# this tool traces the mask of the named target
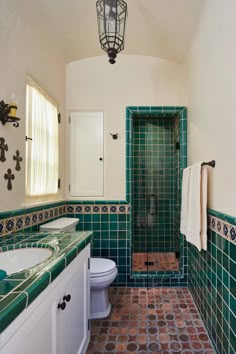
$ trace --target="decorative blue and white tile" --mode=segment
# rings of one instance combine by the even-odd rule
[[[76,213],[80,214],[129,214],[130,212],[130,206],[127,204],[121,205],[123,204],[111,204],[113,205],[105,204],[80,204],[76,205],[75,204],[71,205],[67,205],[66,209],[68,214],[72,214]]]
[[[98,214],[96,213],[100,214],[101,210],[99,205],[94,205],[93,208],[93,214]]]
[[[40,212],[38,215],[38,220],[41,222],[45,221],[44,220],[44,216],[43,212]]]
[[[28,214],[24,216],[24,223],[26,227],[28,227],[32,225],[32,223],[31,214]]]
[[[232,226],[231,227],[229,233],[232,241],[234,241],[232,242],[236,241],[236,228]]]
[[[15,226],[16,224],[16,228],[17,230],[21,230],[23,228],[24,222],[22,217],[17,217],[16,219]]]
[[[37,224],[38,220],[38,216],[35,212],[32,216],[32,224]]]
[[[14,218],[10,219],[7,219],[5,225],[5,232],[9,233],[14,231],[15,222]]]
[[[72,205],[68,205],[67,208],[67,213],[72,214],[74,214],[74,207],[76,206]]]
[[[107,205],[102,205],[101,208],[101,213],[104,214],[109,214],[109,210]]]
[[[215,232],[224,238],[236,244],[236,226],[218,218],[214,216],[210,215],[208,217],[209,220],[208,225],[209,229]]]
[[[0,235],[3,235],[5,228],[5,221],[1,220],[3,221],[0,221]]]
[[[110,208],[110,212],[112,213],[116,213],[117,211],[117,206],[115,205],[111,205]]]
[[[84,205],[83,208],[84,213],[91,214],[92,212],[92,210],[91,205]]]
[[[0,236],[3,236],[13,232],[22,230],[29,227],[42,223],[46,220],[50,220],[50,219],[64,215],[64,210],[66,210],[67,209],[61,206],[59,207],[50,208],[31,213],[27,214],[23,214],[19,216],[14,217],[10,217],[5,219],[0,220]]]
[[[82,205],[77,205],[75,209],[75,212],[78,213],[82,213],[83,210]]]

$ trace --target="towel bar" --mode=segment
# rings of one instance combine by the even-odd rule
[[[215,166],[215,160],[213,160],[209,162],[203,162],[201,165],[201,166],[208,165],[214,168]]]

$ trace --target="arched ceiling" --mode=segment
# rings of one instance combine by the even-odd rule
[[[182,62],[187,54],[197,26],[202,9],[207,0],[126,0],[128,7],[128,15],[126,37],[124,54],[135,54],[153,56],[163,58],[177,62]],[[34,11],[41,20],[42,25],[49,31],[63,52],[67,62],[104,54],[99,45],[96,12],[96,0],[30,0],[30,5]]]

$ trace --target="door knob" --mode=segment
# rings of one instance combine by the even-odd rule
[[[64,296],[63,297],[63,301],[69,302],[71,299],[71,295],[69,294]]]
[[[58,304],[57,308],[63,310],[66,308],[66,304],[63,300],[63,302]]]

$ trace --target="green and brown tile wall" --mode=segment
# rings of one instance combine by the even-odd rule
[[[189,287],[195,302],[204,321],[213,342],[218,353],[227,354],[236,353],[236,218],[208,209],[208,244],[207,251],[203,251],[199,252],[195,247],[189,244],[188,248],[189,256],[188,270],[189,274]]]

